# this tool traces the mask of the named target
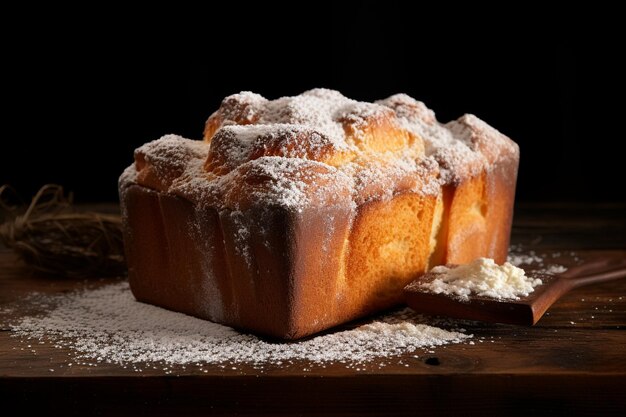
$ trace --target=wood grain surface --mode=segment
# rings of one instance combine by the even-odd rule
[[[205,366],[202,372],[195,367],[174,367],[169,375],[159,367],[138,372],[109,364],[67,366],[70,351],[45,344],[30,350],[25,342],[13,337],[7,325],[0,329],[0,415],[7,416],[41,413],[45,415],[257,415],[452,415],[624,415],[626,410],[626,279],[573,290],[554,305],[534,328],[472,322],[464,326],[475,335],[474,345],[461,344],[420,351],[398,358],[384,360],[386,366],[374,362],[355,369],[336,362],[322,367],[300,362],[284,365],[266,365],[262,369],[239,365],[233,367]],[[517,207],[512,243],[551,257],[555,253],[554,263],[573,264],[575,260],[598,256],[626,257],[626,205],[590,206],[586,205],[530,204]],[[28,313],[29,305],[19,301],[32,292],[55,294],[115,281],[94,278],[88,281],[53,279],[28,273],[7,249],[0,249],[0,307],[18,306],[11,314],[18,316]]]

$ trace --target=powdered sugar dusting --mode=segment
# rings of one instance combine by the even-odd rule
[[[419,316],[406,309],[381,317],[374,321],[351,330],[339,331],[298,342],[272,343],[249,334],[245,334],[228,327],[135,301],[126,283],[119,283],[92,290],[54,297],[44,301],[45,306],[56,305],[46,315],[24,317],[11,327],[14,336],[52,342],[55,346],[72,348],[78,358],[123,364],[160,362],[174,364],[206,363],[210,364],[231,363],[280,363],[287,360],[305,360],[313,363],[336,362],[362,363],[377,358],[392,357],[419,349],[466,341],[473,336],[457,331],[446,330],[424,324]]]
[[[547,263],[547,260],[545,256],[541,256],[532,250],[527,251],[523,251],[521,247],[517,246],[512,246],[507,259],[508,262],[515,266],[524,267],[532,270],[538,273],[543,274],[556,275],[567,271],[568,270],[565,266],[553,263]],[[574,259],[579,260],[576,256]]]
[[[227,97],[223,100],[223,106],[222,106],[226,120],[232,119],[236,117],[239,118],[241,123],[246,124],[252,123],[256,121],[258,112],[268,100],[258,94],[248,91],[244,91]]]
[[[137,181],[137,175],[138,173],[134,165],[129,165],[131,166],[126,167],[122,173],[119,179],[119,183],[120,187],[127,187],[128,185],[135,184]]]
[[[293,97],[283,97],[273,101],[268,102],[265,110],[262,114],[260,120],[264,123],[270,124],[281,123],[288,123],[305,125],[319,130],[323,132],[331,138],[341,147],[345,142],[345,136],[342,125],[336,121],[333,116],[343,107],[355,101],[346,98],[338,92],[324,89],[315,89]]]
[[[439,165],[441,182],[445,183],[456,182],[468,176],[474,175],[486,166],[486,161],[483,154],[472,145],[469,130],[460,128],[459,122],[455,121],[442,125],[436,120],[434,112],[426,107],[423,103],[412,98],[405,94],[397,94],[378,102],[395,110],[398,117],[403,127],[422,138],[425,144],[426,156],[433,159]]]
[[[541,272],[553,275],[560,274],[567,271],[568,270],[565,266],[561,265],[555,265],[553,264],[541,269]]]
[[[267,204],[285,204],[286,208],[301,211],[306,205],[319,204],[320,200],[308,194],[317,188],[302,178],[276,178],[288,166],[301,166],[297,161],[306,160],[335,168],[332,172],[349,178],[350,192],[345,194],[343,178],[335,193],[345,196],[344,204],[358,204],[370,199],[387,199],[399,192],[407,191],[428,195],[438,195],[442,185],[453,183],[487,169],[498,157],[516,155],[518,150],[513,142],[474,116],[466,115],[453,122],[441,124],[424,104],[401,93],[374,103],[354,101],[334,90],[314,89],[297,96],[268,100],[258,94],[244,92],[226,97],[220,108],[209,120],[206,141],[192,141],[170,135],[140,147],[136,153],[136,171],[142,171],[148,165],[153,177],[147,178],[127,169],[120,179],[122,185],[135,182],[196,201],[210,201],[225,205],[230,200],[223,196],[236,186],[239,178],[251,178],[246,168],[273,173],[266,179],[272,186],[255,190],[257,200],[266,199]],[[329,182],[324,190],[333,191]]]

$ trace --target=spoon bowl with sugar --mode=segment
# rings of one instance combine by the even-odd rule
[[[469,264],[435,267],[431,271],[415,280],[404,288],[405,302],[418,313],[489,322],[532,326],[537,323],[547,310],[566,293],[576,288],[597,283],[601,283],[626,277],[626,259],[618,258],[599,258],[571,268],[561,274],[553,275],[530,271],[526,275],[525,271],[510,264],[498,265],[490,259],[480,258]]]

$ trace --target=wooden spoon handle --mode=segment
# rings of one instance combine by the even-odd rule
[[[592,284],[605,282],[626,277],[626,259],[615,260],[614,258],[613,262],[595,263],[589,264],[587,268],[579,270],[580,275],[573,276],[570,274],[564,273],[560,278],[565,278],[569,285],[570,289]]]
[[[584,264],[572,267],[558,276],[561,278],[567,278],[567,279],[580,277],[584,277],[608,271],[619,269],[626,266],[626,259],[622,258],[597,258],[584,263]]]

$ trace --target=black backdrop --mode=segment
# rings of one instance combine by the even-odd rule
[[[592,37],[577,23],[556,27],[555,20],[523,20],[521,25],[511,25],[515,12],[499,19],[443,19],[441,14],[419,16],[384,2],[362,2],[357,5],[308,8],[294,12],[292,19],[263,15],[261,6],[243,15],[236,10],[218,16],[201,16],[191,29],[175,18],[139,28],[138,23],[149,20],[146,16],[121,14],[101,25],[88,20],[29,20],[26,30],[37,30],[34,40],[17,39],[19,32],[3,40],[3,98],[4,108],[0,178],[28,196],[44,183],[57,182],[74,191],[79,201],[117,200],[117,179],[123,168],[131,162],[133,148],[169,132],[198,139],[207,116],[218,107],[223,96],[250,89],[269,98],[295,94],[314,87],[336,88],[349,97],[370,101],[402,91],[423,101],[436,112],[439,119],[445,122],[466,112],[475,114],[519,142],[522,154],[517,200],[582,201],[625,201],[624,170],[620,148],[624,138],[619,126],[623,105],[615,106],[605,98],[619,96],[624,89],[615,81],[623,77],[618,52],[623,49],[610,33]]]

